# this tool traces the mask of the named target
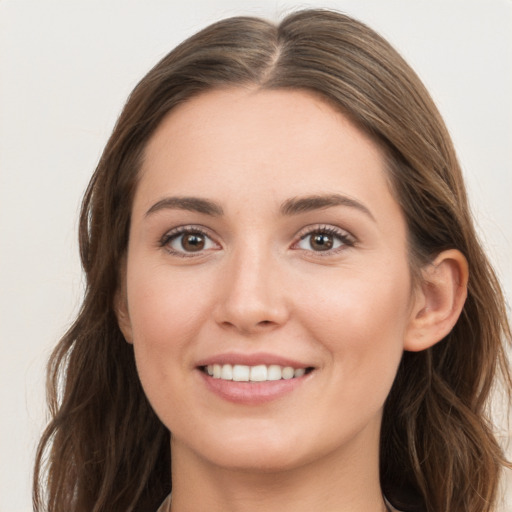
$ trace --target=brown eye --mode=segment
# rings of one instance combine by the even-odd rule
[[[194,229],[181,229],[176,234],[176,232],[168,234],[162,239],[161,244],[162,246],[167,248],[171,253],[178,255],[192,255],[192,253],[197,253],[221,248],[205,233]]]
[[[333,235],[329,234],[321,233],[316,233],[311,236],[310,241],[310,245],[313,250],[318,251],[324,251],[328,250],[332,248],[334,244],[334,239]]]
[[[354,244],[354,240],[349,233],[338,228],[330,227],[329,226],[312,230],[302,236],[300,240],[296,245],[297,248],[317,253],[322,252],[333,254],[339,249],[342,249],[346,247],[352,247]]]
[[[181,240],[181,245],[183,249],[188,252],[194,252],[199,251],[204,249],[205,245],[205,238],[203,234],[197,233],[191,233],[182,235]]]

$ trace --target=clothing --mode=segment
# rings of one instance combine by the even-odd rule
[[[390,502],[384,497],[385,502],[387,507],[388,507],[389,511],[390,512],[400,512],[399,510],[394,508]]]
[[[158,512],[170,512],[171,499],[171,495],[169,494],[157,511]],[[390,512],[401,512],[396,509],[386,500],[385,500]]]
[[[171,494],[169,494],[157,511],[158,512],[168,512],[170,511],[171,499]]]

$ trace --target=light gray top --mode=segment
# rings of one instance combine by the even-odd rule
[[[169,494],[157,511],[158,512],[170,512],[171,500],[171,495]],[[396,509],[386,500],[385,500],[390,512],[401,512]]]

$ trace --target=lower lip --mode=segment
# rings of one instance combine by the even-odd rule
[[[230,381],[211,377],[200,370],[198,370],[204,382],[209,390],[221,398],[227,401],[239,404],[256,405],[262,404],[276,400],[294,391],[304,384],[311,374],[307,374],[301,377],[289,379],[283,379],[275,381],[255,382],[246,382]]]

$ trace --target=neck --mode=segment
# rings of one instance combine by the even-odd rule
[[[277,471],[252,470],[245,468],[224,468],[204,459],[175,440],[172,444],[172,463],[173,487],[172,512],[187,512],[206,509],[210,512],[289,512],[310,512],[314,510],[326,510],[340,512],[386,512],[380,487],[378,465],[378,439],[372,450],[357,443],[349,449],[332,452],[314,461],[310,461],[296,467]]]

